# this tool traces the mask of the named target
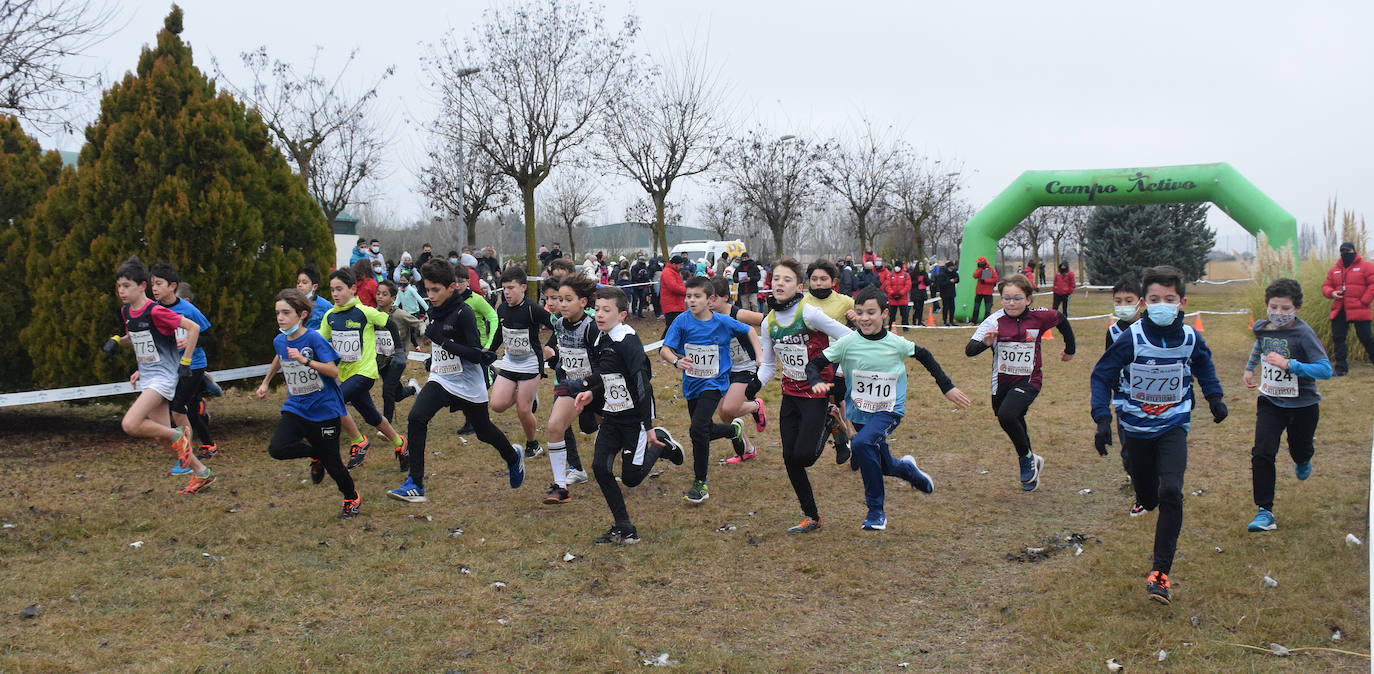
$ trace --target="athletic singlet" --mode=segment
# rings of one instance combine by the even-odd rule
[[[569,323],[565,317],[559,316],[553,324],[559,359],[556,369],[558,381],[564,381],[572,379],[584,379],[592,374],[592,360],[590,352],[597,330],[594,320],[583,315],[576,323]]]
[[[170,382],[174,384],[177,380],[179,361],[179,351],[176,346],[175,331],[181,320],[181,315],[162,305],[151,301],[146,304],[142,313],[136,315],[127,304],[121,310],[127,332],[131,340],[142,384],[145,388],[156,382]]]
[[[755,356],[751,354],[752,346],[747,336],[739,337],[732,341],[730,346],[731,368],[731,373],[742,372],[755,372],[758,366]],[[730,309],[730,317],[738,320],[737,315],[740,309],[732,305]]]

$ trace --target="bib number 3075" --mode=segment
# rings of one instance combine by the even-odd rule
[[[1014,376],[1029,376],[1033,374],[1035,342],[998,342],[996,346],[997,361],[996,370],[998,374]]]

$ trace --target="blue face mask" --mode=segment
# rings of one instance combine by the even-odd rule
[[[1171,324],[1176,320],[1179,308],[1179,305],[1175,304],[1159,303],[1161,304],[1151,304],[1146,307],[1147,315],[1151,322],[1159,326],[1167,326]]]
[[[278,329],[282,334],[288,336],[294,333],[300,328],[301,324],[299,321],[298,323],[291,327],[286,329]]]

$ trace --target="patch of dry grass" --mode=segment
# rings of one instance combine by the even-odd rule
[[[910,413],[893,438],[893,453],[913,453],[938,484],[930,497],[888,482],[888,532],[860,532],[864,510],[860,478],[826,453],[811,473],[826,526],[813,535],[788,536],[799,512],[780,461],[776,428],[760,439],[761,459],[738,466],[711,465],[711,500],[696,508],[681,501],[691,470],[663,463],[664,473],[626,494],[644,543],[624,549],[590,544],[611,522],[595,484],[578,486],[568,506],[540,506],[549,466],[543,457],[531,462],[525,487],[511,492],[494,449],[454,434],[462,419],[442,413],[431,428],[429,504],[406,505],[383,496],[402,479],[384,451],[355,472],[364,500],[361,518],[341,524],[334,487],[305,484],[306,462],[273,462],[264,452],[283,394],[260,404],[235,391],[212,404],[223,453],[211,462],[223,480],[204,496],[175,496],[181,481],[162,474],[171,458],[118,433],[118,404],[26,407],[0,416],[0,519],[17,527],[0,530],[0,580],[9,591],[0,606],[0,670],[318,669],[477,670],[527,669],[626,670],[663,651],[689,671],[813,671],[1008,666],[1035,670],[1100,670],[1108,657],[1140,669],[1166,650],[1170,668],[1195,671],[1284,668],[1367,669],[1368,660],[1320,652],[1281,659],[1219,643],[1366,648],[1368,637],[1366,551],[1342,544],[1347,531],[1366,538],[1370,416],[1365,402],[1374,369],[1321,385],[1325,398],[1313,478],[1300,484],[1280,459],[1276,532],[1252,535],[1249,462],[1255,398],[1239,382],[1250,338],[1243,316],[1204,319],[1233,415],[1221,426],[1202,419],[1194,427],[1186,488],[1185,519],[1174,575],[1176,603],[1163,608],[1143,598],[1155,516],[1130,518],[1119,458],[1099,459],[1092,448],[1086,378],[1103,344],[1099,321],[1076,322],[1081,352],[1071,363],[1048,362],[1045,392],[1031,410],[1032,438],[1047,462],[1041,490],[1026,495],[1016,483],[1014,455],[988,408],[988,359],[962,357],[966,331],[935,330],[907,333],[931,350],[976,404],[971,411],[955,412],[921,370],[913,371]],[[671,372],[660,367],[656,381],[665,424],[685,440],[686,413]],[[1196,288],[1189,309],[1246,306],[1255,287]],[[1065,546],[1029,562],[1007,557],[1076,533],[1084,538],[1082,555]],[[1074,314],[1105,312],[1110,300],[1074,298]],[[518,422],[508,412],[497,421],[518,442]],[[44,610],[35,620],[18,617],[33,602]],[[658,336],[657,323],[644,323],[646,341]],[[592,438],[581,436],[583,456],[590,459]],[[1260,585],[1265,573],[1280,581],[1276,589]],[[721,459],[730,452],[724,440],[712,449]]]

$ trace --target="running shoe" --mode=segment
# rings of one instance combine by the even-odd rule
[[[1259,508],[1257,513],[1253,520],[1248,524],[1247,529],[1250,532],[1274,531],[1277,527],[1277,523],[1275,518],[1270,510],[1263,508]]]
[[[191,449],[191,432],[188,426],[181,426],[177,428],[181,434],[178,440],[172,442],[172,448],[177,456],[178,463],[181,467],[185,468],[189,467],[189,462],[192,456]]]
[[[691,488],[684,495],[685,500],[694,504],[700,504],[709,498],[708,487],[706,480],[695,480]]]
[[[758,454],[756,446],[750,445],[746,452],[742,455],[726,458],[726,464],[737,464],[756,458]]]
[[[207,394],[213,397],[220,397],[224,394],[222,388],[208,375],[202,376],[202,391]]]
[[[756,424],[756,429],[760,432],[765,431],[767,426],[767,420],[764,402],[762,398],[755,398],[758,408],[752,415]]]
[[[521,486],[525,477],[525,461],[524,454],[519,447],[513,447],[517,458],[514,464],[508,464],[508,474],[510,487],[514,489]]]
[[[342,502],[342,510],[338,519],[350,519],[358,515],[361,503],[361,496],[355,492],[355,499],[344,499]]]
[[[1032,452],[1024,457],[1018,457],[1018,460],[1023,491],[1033,491],[1038,488],[1038,482],[1041,470],[1044,462],[1042,457]]]
[[[415,378],[411,378],[407,384],[407,386],[411,391],[411,396],[418,396],[421,389],[421,387],[418,382]]]
[[[534,458],[540,455],[544,450],[540,444],[536,441],[531,441],[526,443],[523,451],[526,459]]]
[[[635,544],[641,541],[636,530],[633,526],[623,528],[618,526],[614,526],[604,534],[593,540],[594,544],[607,544],[622,545]]]
[[[399,500],[412,503],[422,503],[427,501],[424,487],[417,487],[411,478],[407,477],[405,481],[397,488],[387,492],[389,497]]]
[[[743,424],[742,420],[738,418],[732,421],[730,425],[734,428],[735,433],[731,440],[732,446],[737,457],[743,455],[748,449],[747,443],[743,435]]]
[[[401,472],[407,472],[409,469],[409,461],[408,446],[404,449],[397,448],[394,452],[395,456],[398,462],[398,467]]]
[[[569,490],[565,487],[560,487],[556,484],[550,484],[549,489],[543,501],[544,504],[561,504],[570,502],[571,499]]]
[[[398,446],[393,445],[393,450],[397,452],[403,453],[408,455],[408,439],[406,435],[397,433],[397,436],[402,443]]]
[[[682,445],[676,441],[668,430],[662,427],[655,427],[650,430],[656,434],[658,439],[664,446],[659,454],[666,458],[675,465],[682,465],[685,459],[685,455]]]
[[[885,530],[886,526],[886,520],[884,511],[880,508],[870,508],[868,513],[862,524],[862,530],[877,531]]]
[[[580,468],[569,467],[566,476],[566,481],[569,485],[576,484],[588,483],[589,477],[586,471]]]
[[[321,460],[311,458],[310,463],[310,478],[313,483],[317,485],[321,483],[325,475],[325,469]]]
[[[933,478],[918,467],[913,456],[908,454],[902,457],[901,461],[910,464],[915,474],[914,478],[911,482],[913,488],[924,493],[929,494],[933,493],[934,489]]]
[[[365,460],[370,445],[370,441],[364,433],[360,443],[354,443],[350,445],[350,458],[346,466],[349,471],[358,466],[362,465]]]
[[[798,524],[792,527],[787,530],[789,534],[799,534],[812,532],[820,528],[821,522],[819,517],[813,519],[808,516],[804,516],[803,520]]]
[[[475,432],[470,422],[466,422],[457,432],[458,435],[470,435]]]
[[[1129,511],[1130,517],[1137,517],[1143,515],[1148,511],[1138,501],[1133,503],[1133,504]]]
[[[173,465],[167,471],[169,475],[176,476],[186,475],[191,473],[192,469],[187,466],[183,466],[180,461],[175,461]]]
[[[216,442],[211,444],[202,444],[199,449],[198,458],[203,461],[213,458],[218,452],[218,447]]]
[[[186,495],[197,494],[203,491],[216,481],[214,474],[208,470],[205,476],[200,476],[192,475],[186,487],[176,493]]]
[[[1310,460],[1300,463],[1295,463],[1295,475],[1298,480],[1306,480],[1311,475],[1313,468],[1312,461]]]
[[[1167,605],[1171,604],[1170,587],[1170,583],[1166,574],[1156,570],[1151,572],[1147,580],[1146,589],[1148,599]]]

